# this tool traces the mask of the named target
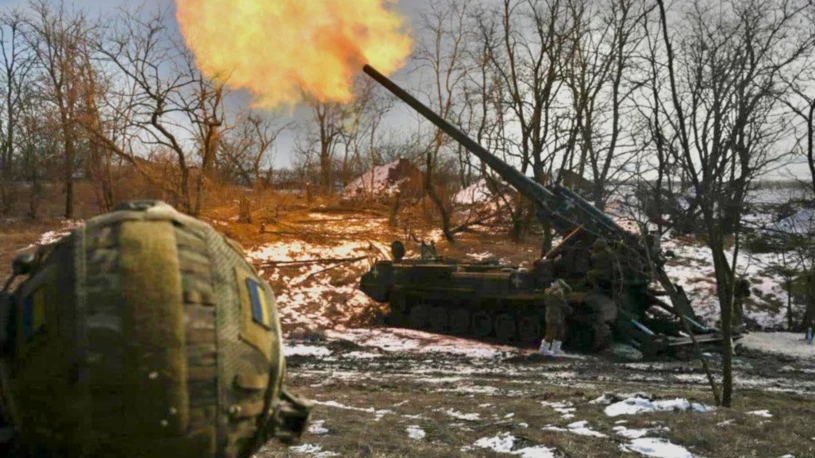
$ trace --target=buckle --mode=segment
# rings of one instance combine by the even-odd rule
[[[281,441],[283,444],[290,445],[297,442],[305,430],[309,420],[312,404],[306,400],[293,396],[284,389],[281,393],[281,397],[275,405],[270,424],[273,429],[273,437]]]

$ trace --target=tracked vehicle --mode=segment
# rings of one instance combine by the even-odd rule
[[[393,244],[393,260],[378,261],[360,280],[360,289],[375,301],[389,304],[388,322],[398,326],[524,345],[540,341],[545,318],[544,291],[555,279],[563,279],[574,288],[567,298],[574,311],[568,322],[567,346],[585,351],[599,351],[609,346],[613,338],[636,346],[647,356],[666,354],[681,357],[689,356],[694,339],[703,344],[720,342],[721,334],[699,323],[683,290],[670,280],[663,268],[664,261],[657,243],[629,232],[573,191],[558,184],[543,185],[526,176],[488,151],[370,66],[363,71],[463,146],[535,205],[538,219],[550,225],[561,238],[559,245],[534,262],[531,270],[494,263],[466,263],[437,256],[434,247],[423,246],[420,259],[404,259],[404,248],[398,241]],[[591,254],[597,240],[603,240],[613,256],[613,280],[603,285],[588,280],[598,260]]]

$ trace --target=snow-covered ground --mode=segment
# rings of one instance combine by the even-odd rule
[[[482,179],[458,192],[454,197],[453,202],[459,205],[467,206],[486,203],[492,200],[494,196],[487,185],[486,179]]]
[[[36,245],[46,245],[57,242],[66,236],[69,235],[72,230],[85,224],[83,220],[63,220],[60,229],[46,232],[41,235]]]
[[[740,340],[739,344],[748,349],[761,351],[767,353],[788,355],[804,359],[808,359],[815,360],[815,344],[807,344],[804,333],[792,333],[784,332],[766,333],[756,332],[754,333],[749,333]]]
[[[360,328],[354,329],[337,328],[326,331],[326,337],[349,341],[361,346],[380,349],[389,352],[406,352],[445,353],[485,359],[493,358],[511,352],[516,352],[518,348],[480,342],[456,337],[398,328]]]
[[[473,448],[490,450],[494,452],[519,456],[523,458],[555,458],[555,450],[544,446],[528,447],[520,448],[516,447],[517,438],[510,433],[503,433],[496,436],[489,436],[478,439],[473,445],[462,448],[462,452],[467,452],[475,449]]]
[[[784,278],[776,271],[782,256],[775,253],[752,253],[743,248],[739,253],[737,264],[737,274],[750,282],[751,296],[745,299],[745,320],[761,329],[784,329],[787,321],[787,311],[788,293],[784,288]],[[711,251],[701,243],[669,238],[662,242],[664,252],[671,252],[675,255],[665,264],[669,277],[685,289],[697,313],[710,325],[715,325],[720,316]],[[803,310],[803,305],[793,302],[793,310],[799,317]],[[732,260],[732,250],[728,255]]]
[[[369,258],[377,257],[377,248],[367,241],[355,242],[348,241],[334,245],[296,241],[282,241],[260,247],[247,253],[247,257],[251,261],[264,266],[259,273],[274,283],[286,285],[277,291],[277,301],[283,323],[292,326],[304,326],[308,329],[318,328],[322,329],[331,328],[361,315],[372,305],[372,301],[359,290],[355,283],[340,285],[332,283],[334,276],[340,274],[357,264],[362,264],[363,269]],[[317,261],[327,259],[344,260],[362,258],[357,261],[345,261],[329,265]]]

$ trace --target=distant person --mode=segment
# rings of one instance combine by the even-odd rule
[[[732,316],[731,324],[735,327],[741,327],[744,323],[744,302],[746,298],[751,296],[750,283],[745,277],[740,276],[736,281],[734,292]]]
[[[597,238],[592,246],[591,255],[591,268],[588,273],[588,278],[589,284],[599,291],[609,293],[612,291],[614,272],[614,253],[604,238]]]
[[[563,355],[562,345],[566,332],[566,319],[572,312],[571,308],[568,304],[567,295],[572,289],[564,280],[557,279],[545,290],[544,297],[546,328],[546,333],[540,347],[540,354],[551,357]]]

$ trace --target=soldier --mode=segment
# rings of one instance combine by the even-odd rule
[[[745,277],[738,277],[735,284],[731,324],[737,328],[741,327],[744,323],[743,319],[744,315],[744,300],[751,295],[750,287],[750,283]]]
[[[540,353],[546,356],[558,356],[563,354],[561,347],[565,336],[567,316],[571,314],[571,308],[568,304],[566,295],[571,291],[570,286],[563,280],[557,279],[545,290],[544,297],[546,328],[546,335],[540,346]]]
[[[589,283],[596,289],[601,291],[608,292],[612,290],[614,275],[614,254],[605,239],[601,238],[597,238],[592,246],[591,261],[592,266],[587,275]]]
[[[14,456],[74,457],[245,458],[253,455],[268,439],[277,438],[288,444],[296,440],[306,425],[310,404],[289,394],[283,386],[285,367],[280,326],[273,292],[242,256],[239,246],[202,222],[178,212],[165,203],[151,201],[137,201],[120,205],[114,212],[94,218],[58,242],[15,260],[14,275],[28,277],[9,295],[10,279],[0,295],[0,376],[3,414],[14,424]]]

